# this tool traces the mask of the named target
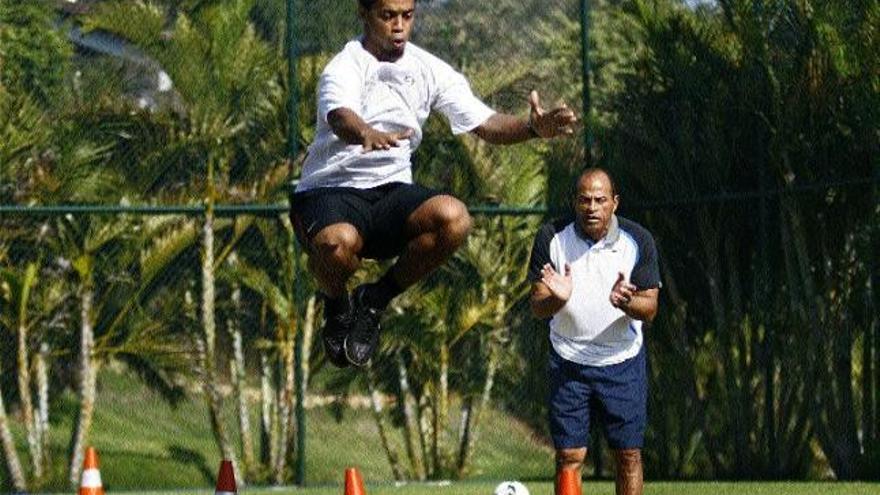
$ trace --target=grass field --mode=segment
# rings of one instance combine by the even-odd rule
[[[210,428],[204,402],[198,393],[174,409],[134,379],[118,371],[104,369],[99,380],[99,394],[90,443],[98,449],[104,486],[111,491],[194,489],[213,486],[220,459]],[[309,409],[307,425],[307,482],[326,487],[340,479],[346,467],[355,465],[360,468],[367,483],[380,483],[393,478],[384,452],[378,444],[376,428],[370,411],[347,409],[341,412],[331,407]],[[489,411],[474,458],[472,479],[501,480],[513,477],[536,479],[549,478],[553,464],[552,450],[528,428],[498,411]],[[53,413],[50,446],[56,460],[51,467],[53,476],[43,491],[57,492],[65,490],[65,467],[61,460],[66,449],[76,405],[73,396],[66,396],[60,410]],[[27,464],[25,436],[18,422],[12,422],[23,464]],[[251,423],[257,442],[257,405],[253,404]],[[231,435],[238,437],[236,422],[230,413],[227,422]],[[5,485],[5,466],[0,466],[0,493]],[[396,434],[392,441],[401,442],[400,434]]]
[[[646,483],[645,495],[848,495],[880,495],[880,484],[855,483],[669,483]],[[368,495],[492,495],[495,483],[459,483],[446,486],[430,485],[412,485],[397,487],[386,485],[370,485],[366,487]],[[342,489],[337,485],[317,488],[261,489],[253,489],[241,490],[247,494],[300,495],[342,495]],[[614,485],[609,482],[585,482],[583,495],[614,495]],[[525,483],[532,495],[552,495],[552,483]],[[177,492],[173,495],[204,495],[214,492],[207,490],[195,491]],[[163,492],[149,492],[153,495],[159,495]]]
[[[103,481],[108,493],[123,493],[183,495],[212,494],[220,459],[209,428],[204,403],[198,395],[173,409],[129,376],[113,370],[105,370],[101,376],[98,406],[91,437],[99,451]],[[311,486],[304,488],[245,488],[241,493],[288,495],[340,495],[343,470],[352,464],[359,467],[366,481],[368,495],[419,495],[423,494],[490,495],[498,482],[505,479],[549,480],[552,475],[553,462],[551,449],[528,428],[497,411],[489,411],[474,460],[474,469],[469,481],[452,484],[413,484],[397,487],[387,482],[392,476],[383,452],[376,444],[376,430],[369,411],[347,410],[341,413],[326,407],[310,410],[308,419],[307,482]],[[880,484],[814,483],[647,483],[645,494],[652,495],[743,495],[747,494],[848,495],[880,495]],[[66,493],[65,467],[61,461],[75,411],[73,397],[66,397],[61,411],[53,417],[51,445],[57,460],[53,465],[52,480],[41,492]],[[613,483],[589,481],[584,484],[584,495],[614,494]],[[526,482],[533,495],[552,495],[551,483]],[[16,428],[14,433],[20,444],[19,452],[24,454],[23,432]],[[6,486],[5,469],[0,469],[0,491]],[[235,422],[229,417],[230,432],[236,432]],[[258,425],[255,410],[251,425]]]

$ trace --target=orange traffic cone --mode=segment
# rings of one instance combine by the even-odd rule
[[[565,469],[558,472],[556,479],[556,495],[582,495],[581,480],[580,469]]]
[[[81,476],[81,482],[78,495],[104,495],[104,491],[100,473],[98,466],[98,457],[96,451],[93,447],[88,447],[86,451],[83,466],[83,470]]]
[[[357,468],[352,467],[345,470],[345,488],[344,495],[366,495],[366,492],[362,478]]]
[[[237,493],[237,488],[231,460],[222,460],[221,463],[217,480],[215,495],[233,495]]]

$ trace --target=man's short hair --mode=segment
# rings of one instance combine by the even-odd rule
[[[370,10],[375,4],[378,0],[358,0],[360,6],[366,10]]]
[[[606,169],[599,167],[588,167],[583,169],[581,173],[576,177],[572,185],[573,194],[577,194],[577,190],[578,184],[582,177],[586,176],[586,175],[603,174],[608,178],[611,188],[612,196],[618,196],[618,191],[616,183],[612,175]]]

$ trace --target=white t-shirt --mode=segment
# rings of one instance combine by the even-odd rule
[[[392,182],[412,183],[412,177],[410,157],[422,140],[422,126],[433,108],[446,115],[454,134],[469,132],[483,123],[495,112],[473,94],[465,77],[443,61],[411,43],[407,43],[403,56],[395,62],[381,62],[363,48],[358,38],[347,43],[342,51],[336,55],[324,69],[318,87],[317,131],[315,140],[309,148],[297,191],[303,191],[319,187],[346,187],[369,188]],[[399,147],[362,153],[362,145],[350,145],[338,138],[326,120],[331,111],[343,107],[354,111],[369,125],[380,131],[391,132],[410,129],[414,132],[409,139],[399,141]]]
[[[649,232],[638,224],[622,217],[613,216],[606,236],[596,243],[581,233],[576,223],[568,219],[545,224],[535,238],[529,268],[529,281],[538,282],[541,278],[541,268],[547,263],[551,263],[556,271],[561,273],[567,263],[571,268],[573,290],[569,300],[549,321],[551,343],[558,354],[566,360],[589,366],[605,366],[619,363],[636,356],[643,343],[642,322],[630,317],[610,303],[609,296],[620,272],[640,290],[659,288],[661,284],[655,242]]]

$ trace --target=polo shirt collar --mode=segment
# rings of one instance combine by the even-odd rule
[[[605,237],[598,242],[602,243],[603,247],[610,247],[614,245],[618,240],[620,236],[620,231],[618,218],[616,215],[612,215],[608,231]]]
[[[598,245],[598,248],[611,248],[616,244],[620,236],[620,231],[618,218],[616,215],[612,215],[611,222],[610,220],[608,231],[604,237],[598,241],[592,240],[582,229],[579,224],[575,220],[575,229],[578,236],[586,242],[591,249]]]

